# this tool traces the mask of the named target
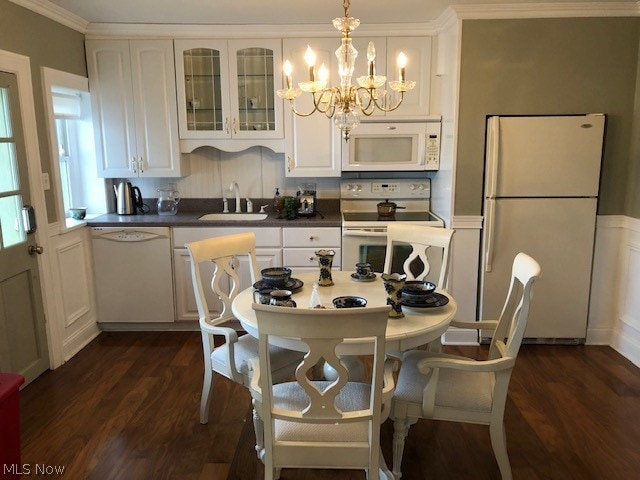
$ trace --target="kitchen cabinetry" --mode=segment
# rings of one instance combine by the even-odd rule
[[[307,228],[285,227],[283,230],[283,258],[284,266],[291,268],[296,272],[307,271],[319,271],[318,259],[314,252],[320,249],[333,249],[336,253],[334,257],[332,268],[336,270],[341,270],[341,229],[338,227],[324,227],[311,229]]]
[[[383,88],[391,95],[390,105],[395,105],[400,95],[391,89],[388,82],[398,79],[397,55],[402,52],[407,56],[406,79],[416,81],[416,85],[414,89],[405,93],[403,103],[398,109],[391,112],[376,112],[371,116],[377,118],[382,117],[423,118],[430,114],[431,60],[432,41],[430,37],[378,37],[372,38],[361,37],[353,39],[353,44],[359,53],[356,63],[353,79],[353,84],[357,84],[357,77],[368,74],[366,54],[369,41],[374,41],[376,56],[376,75],[386,75],[388,81]]]
[[[288,101],[286,101],[284,117],[285,139],[285,176],[290,177],[339,177],[341,173],[340,156],[341,131],[334,125],[333,120],[318,112],[308,117],[297,116],[292,112]],[[304,39],[284,39],[283,44],[283,57],[291,62],[293,69],[293,82],[296,87],[298,82],[308,80],[308,68],[304,60],[304,55],[309,43],[317,55],[316,68],[324,63],[331,73],[331,84],[339,84],[338,73],[338,65],[334,52],[339,45],[335,38]],[[294,100],[295,109],[302,113],[310,112],[313,107],[311,95],[304,92]]]
[[[186,175],[188,165],[181,156],[179,148],[174,64],[172,42],[168,40],[86,40],[87,64],[93,109],[95,138],[98,161],[98,176],[103,178],[160,177],[177,177]]]
[[[182,151],[191,151],[199,146],[208,145],[228,151],[239,151],[257,145],[267,146],[275,151],[282,151],[283,140],[282,100],[274,93],[282,85],[281,62],[281,41],[277,39],[243,40],[212,40],[174,40],[175,49],[179,128]]]
[[[214,227],[173,228],[174,262],[174,289],[176,305],[176,321],[188,321],[199,320],[191,276],[191,264],[188,252],[183,244],[208,238],[253,231],[256,236],[256,256],[258,267],[256,274],[259,278],[261,269],[282,265],[282,252],[281,229],[277,227],[254,228]],[[240,278],[240,291],[252,285],[250,278],[250,271],[245,258],[238,258],[237,272]],[[205,294],[212,315],[217,315],[221,313],[222,303],[209,289]],[[203,276],[208,273],[209,279],[212,272],[202,272]],[[222,287],[229,287],[223,283]]]

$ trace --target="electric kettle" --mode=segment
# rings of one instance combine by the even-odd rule
[[[134,186],[129,182],[120,181],[118,185],[114,185],[114,190],[116,197],[116,213],[122,215],[136,215],[139,208],[142,212],[143,207],[142,196],[139,188]]]

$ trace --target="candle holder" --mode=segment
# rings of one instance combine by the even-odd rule
[[[384,273],[381,277],[384,283],[385,290],[387,294],[387,304],[392,306],[389,315],[390,318],[400,318],[404,317],[404,313],[402,312],[401,297],[402,291],[407,277],[406,274],[400,274],[396,273],[390,274]]]
[[[335,250],[330,250],[323,249],[315,252],[319,262],[320,272],[318,283],[319,286],[331,286],[335,284],[332,279],[331,270],[333,259],[335,255]]]

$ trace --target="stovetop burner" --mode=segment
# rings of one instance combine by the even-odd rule
[[[395,216],[380,216],[375,212],[343,212],[343,220],[346,222],[392,222],[396,221],[407,222],[437,222],[440,220],[429,212],[404,212],[396,211]]]

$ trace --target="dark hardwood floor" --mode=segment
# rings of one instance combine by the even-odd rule
[[[217,377],[209,424],[204,426],[197,422],[202,372],[200,336],[195,332],[149,332],[141,333],[104,333],[59,369],[45,373],[20,392],[22,463],[65,467],[63,479],[175,479],[246,480],[263,478],[263,468],[253,452],[253,427],[249,417],[250,397],[245,388]],[[521,350],[511,381],[505,419],[509,454],[515,479],[638,479],[640,463],[640,370],[609,347],[524,345]],[[500,476],[490,448],[488,427],[422,420],[411,428],[405,450],[402,479],[496,479]],[[282,479],[332,480],[365,479],[363,471],[331,471],[283,470]],[[382,427],[383,452],[390,464],[392,425],[388,420]],[[485,347],[447,348],[448,352],[485,355]]]

